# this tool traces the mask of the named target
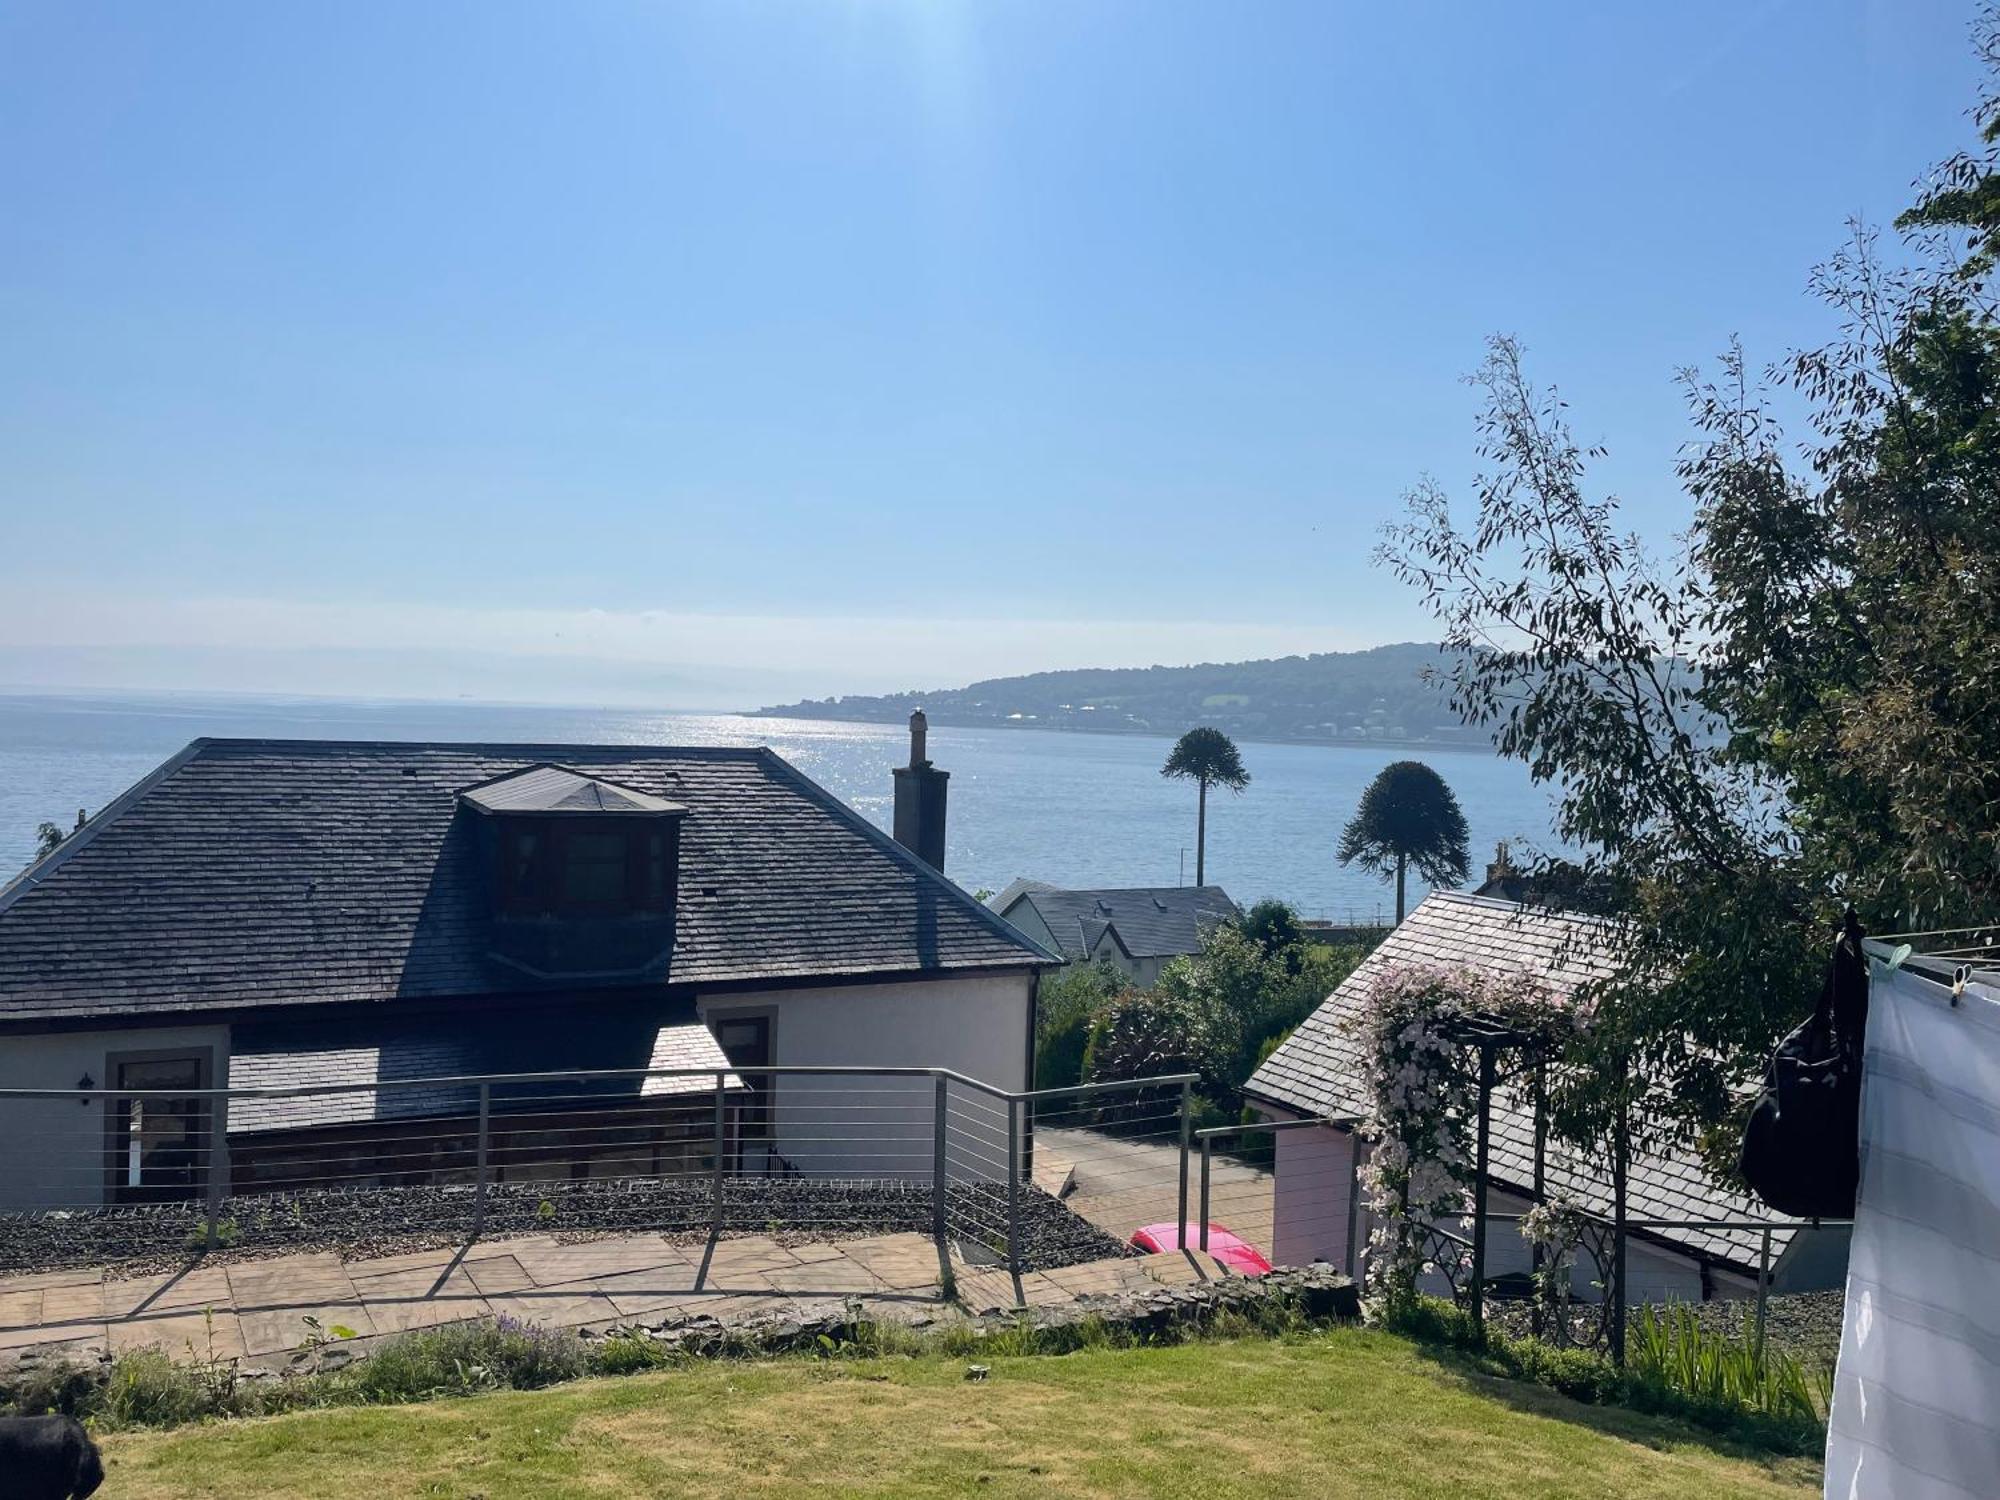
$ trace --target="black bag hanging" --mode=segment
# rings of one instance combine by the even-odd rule
[[[1845,914],[1814,1014],[1779,1043],[1768,1066],[1765,1084],[1746,1125],[1739,1162],[1740,1173],[1761,1200],[1776,1211],[1798,1218],[1848,1218],[1854,1213],[1859,1174],[1859,1123],[1862,1060],[1868,1000],[1868,977],[1860,926],[1851,908]]]

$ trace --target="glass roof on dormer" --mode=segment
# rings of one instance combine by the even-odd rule
[[[587,813],[669,815],[686,813],[685,805],[563,767],[544,763],[462,791],[462,800],[486,813]]]

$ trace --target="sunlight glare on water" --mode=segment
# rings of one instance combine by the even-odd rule
[[[885,829],[892,813],[891,769],[907,759],[907,731],[897,725],[623,710],[170,696],[142,697],[0,696],[0,870],[11,872],[29,859],[38,822],[71,823],[78,807],[98,808],[196,736],[622,744],[767,745]],[[1070,886],[1172,885],[1194,879],[1194,789],[1158,775],[1169,742],[1151,737],[933,725],[929,753],[950,775],[947,871],[968,889],[999,888],[1018,875]],[[1243,743],[1252,785],[1242,794],[1210,797],[1208,876],[1243,904],[1270,894],[1292,901],[1308,916],[1367,921],[1388,914],[1394,895],[1370,876],[1339,866],[1334,847],[1366,784],[1388,761],[1412,757],[1429,761],[1456,791],[1470,826],[1475,882],[1499,838],[1539,846],[1551,842],[1550,800],[1517,763],[1460,749]]]

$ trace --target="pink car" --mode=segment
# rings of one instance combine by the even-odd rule
[[[1261,1275],[1272,1271],[1271,1263],[1252,1245],[1224,1226],[1210,1222],[1208,1226],[1208,1240],[1206,1253],[1225,1266],[1243,1275]],[[1130,1237],[1129,1245],[1143,1252],[1160,1253],[1183,1248],[1180,1226],[1167,1222],[1143,1226]],[[1201,1249],[1200,1225],[1190,1222],[1185,1227],[1185,1247],[1199,1253]]]

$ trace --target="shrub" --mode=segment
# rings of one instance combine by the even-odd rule
[[[174,1426],[234,1412],[234,1368],[177,1362],[158,1347],[129,1351],[114,1362],[103,1389],[98,1410],[106,1422],[115,1426]]]
[[[95,1410],[101,1397],[102,1383],[99,1373],[95,1368],[60,1360],[43,1367],[20,1371],[11,1386],[0,1392],[0,1415],[35,1415],[55,1413],[81,1418]]]
[[[1090,1013],[1076,1010],[1052,1027],[1044,1027],[1039,1030],[1035,1061],[1035,1088],[1069,1088],[1083,1080],[1085,1061],[1093,1017]]]
[[[621,1332],[613,1334],[596,1345],[591,1360],[593,1372],[604,1375],[619,1375],[636,1373],[665,1367],[675,1362],[677,1356],[671,1348],[657,1340],[638,1333]]]
[[[533,1389],[585,1375],[591,1364],[589,1348],[578,1335],[502,1317],[494,1322],[451,1325],[390,1340],[345,1375],[345,1381],[362,1401],[378,1402],[407,1401],[496,1388]]]
[[[1133,1080],[1187,1072],[1206,1073],[1215,1056],[1216,1044],[1211,1018],[1197,1005],[1164,989],[1150,992],[1133,991],[1119,997],[1097,1019],[1091,1030],[1084,1055],[1084,1074],[1091,1081]]]
[[[1634,1373],[1694,1399],[1738,1407],[1776,1417],[1818,1420],[1814,1383],[1801,1361],[1783,1351],[1767,1348],[1760,1360],[1751,1331],[1736,1339],[1704,1328],[1691,1309],[1641,1307],[1628,1328],[1628,1366]]]

